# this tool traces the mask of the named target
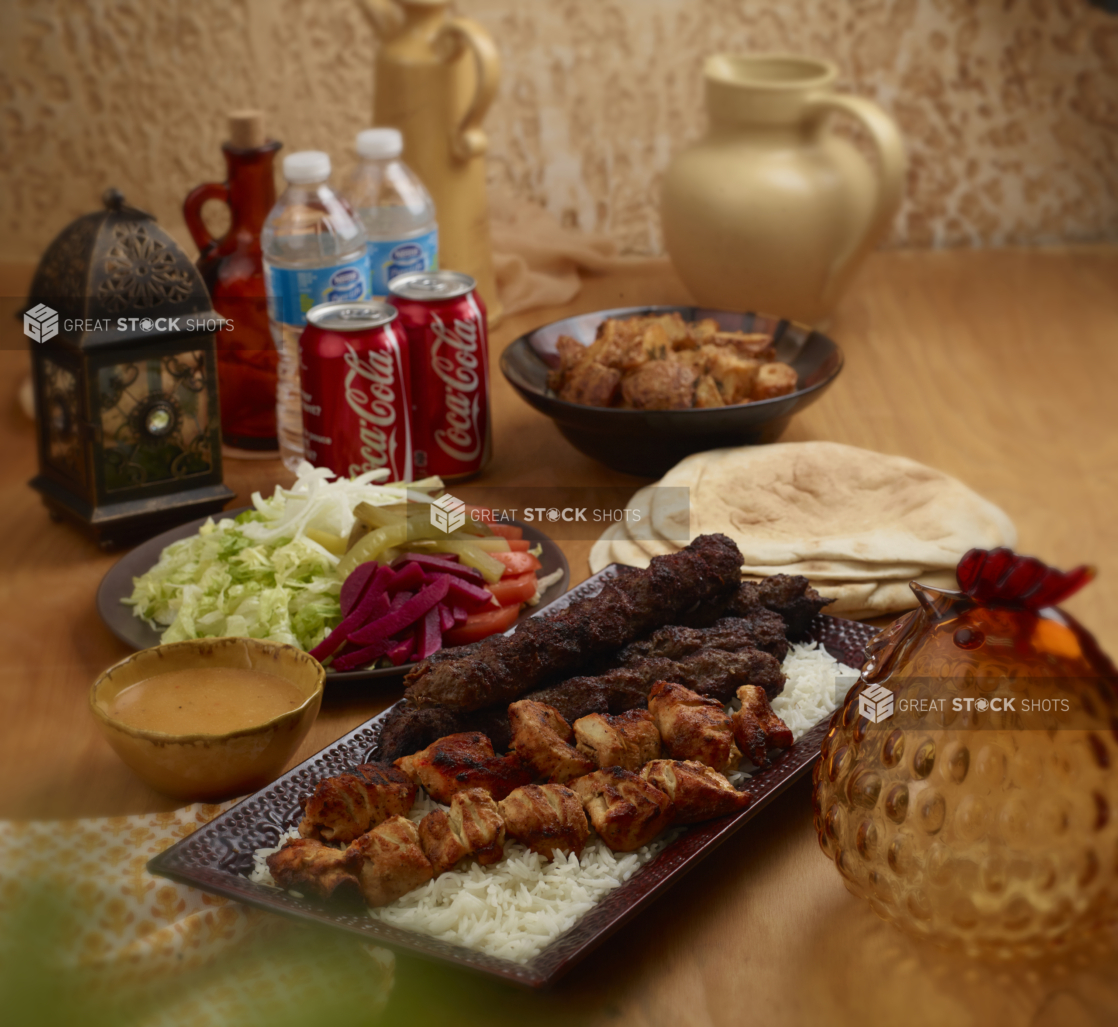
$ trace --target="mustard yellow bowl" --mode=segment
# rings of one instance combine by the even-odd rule
[[[91,687],[90,707],[109,744],[135,773],[154,788],[176,798],[194,801],[215,801],[257,790],[278,777],[309,731],[321,707],[325,672],[321,664],[307,653],[292,646],[253,639],[229,637],[192,640],[162,645],[135,653],[102,673]],[[206,668],[229,668],[253,670],[275,675],[293,684],[306,698],[299,706],[265,722],[251,724],[223,734],[170,734],[131,727],[113,718],[109,712],[117,695],[128,686],[163,673]]]

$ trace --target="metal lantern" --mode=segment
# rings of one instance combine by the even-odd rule
[[[111,189],[104,196],[105,210],[75,219],[48,247],[33,281],[23,327],[31,341],[41,472],[29,483],[40,492],[53,517],[74,520],[105,546],[142,537],[184,521],[220,510],[235,494],[223,484],[214,332],[223,324],[193,263],[151,215],[125,205],[122,194]]]

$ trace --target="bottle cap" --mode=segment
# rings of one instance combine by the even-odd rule
[[[356,137],[356,149],[359,156],[366,159],[384,159],[398,157],[403,151],[403,141],[401,132],[394,128],[371,128],[358,133]]]
[[[331,162],[328,154],[321,151],[300,151],[284,157],[283,168],[284,176],[289,183],[298,185],[324,181],[329,178],[331,171]]]

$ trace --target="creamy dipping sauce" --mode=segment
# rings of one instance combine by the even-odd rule
[[[301,705],[308,697],[293,684],[276,675],[249,669],[215,667],[167,672],[145,679],[123,689],[115,698],[107,710],[110,717],[130,727],[175,735],[188,734],[219,735],[264,723]]]

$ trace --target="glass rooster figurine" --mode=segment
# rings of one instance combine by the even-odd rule
[[[956,570],[961,592],[947,592],[912,583],[920,607],[894,622],[869,644],[861,678],[834,716],[814,772],[814,823],[822,849],[834,862],[850,891],[867,899],[876,913],[909,933],[981,957],[1008,958],[1051,955],[1108,927],[1118,918],[1118,671],[1088,631],[1056,606],[1092,579],[1094,571],[1084,566],[1065,574],[1005,549],[967,552]]]

